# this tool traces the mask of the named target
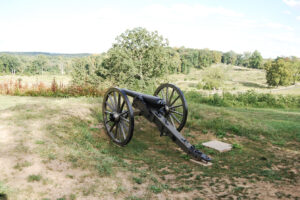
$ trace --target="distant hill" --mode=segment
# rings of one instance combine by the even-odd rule
[[[59,53],[42,52],[0,52],[0,54],[4,54],[19,55],[34,56],[38,55],[55,56],[73,57],[82,57],[91,55],[93,54],[87,53],[79,53],[75,54]]]

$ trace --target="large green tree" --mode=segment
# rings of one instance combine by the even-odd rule
[[[175,68],[179,68],[176,63],[180,63],[179,57],[172,51],[168,47],[168,41],[161,36],[156,32],[150,32],[141,27],[126,31],[116,38],[116,41],[108,52],[102,63],[103,69],[99,70],[98,74],[104,78],[108,78],[117,84],[147,84],[149,80],[155,77],[159,77],[168,72],[176,71]],[[178,61],[174,61],[174,59],[178,59]]]
[[[71,72],[73,84],[78,85],[89,85],[98,86],[102,78],[97,75],[101,72],[102,65],[101,67],[102,60],[102,56],[100,55],[94,55],[90,56],[81,58],[75,58],[73,64],[73,69],[72,74]]]
[[[251,54],[251,55],[249,59],[249,67],[252,68],[260,68],[262,67],[263,59],[260,53],[256,50]]]
[[[227,52],[222,55],[222,63],[234,65],[236,64],[237,56],[237,54],[235,52],[231,51]]]
[[[280,58],[280,57],[272,61],[269,61],[265,63],[264,67],[266,71],[266,77],[268,85],[273,86],[285,85],[289,85],[293,83],[293,72],[291,63],[286,61],[284,58]]]
[[[1,56],[0,54],[0,72],[6,73],[10,73],[14,74],[18,72],[19,72],[20,62],[18,57],[16,56],[6,54],[2,54]]]

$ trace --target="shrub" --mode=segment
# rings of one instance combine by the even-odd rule
[[[289,95],[285,96],[281,95],[274,95],[270,94],[258,93],[252,90],[243,93],[235,94],[227,93],[223,93],[223,95],[213,94],[215,95],[205,96],[199,92],[191,91],[185,93],[186,99],[198,103],[203,103],[216,106],[244,106],[259,107],[264,108],[262,107],[279,108],[300,108],[300,96],[293,96]]]

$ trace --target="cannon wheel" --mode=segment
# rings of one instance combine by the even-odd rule
[[[133,134],[134,126],[134,117],[132,107],[128,99],[126,94],[121,90],[117,88],[110,88],[106,93],[103,100],[103,109],[102,107],[104,124],[106,132],[113,142],[121,146],[126,145],[131,139]]]
[[[154,94],[154,95],[159,97],[165,100],[167,105],[167,109],[170,111],[166,113],[166,116],[165,116],[178,131],[181,131],[185,124],[187,119],[188,111],[187,103],[184,96],[182,91],[176,86],[172,84],[167,83],[159,86],[156,90]]]

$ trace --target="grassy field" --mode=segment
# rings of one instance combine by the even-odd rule
[[[189,161],[189,157],[180,151],[174,143],[168,138],[159,136],[159,131],[151,124],[142,118],[136,118],[136,125],[133,139],[127,146],[122,148],[112,144],[104,132],[101,122],[101,98],[70,98],[64,99],[56,98],[0,96],[0,175],[0,194],[6,195],[11,199],[223,199],[300,199],[300,174],[300,109],[268,109],[217,107],[201,104],[188,100],[190,113],[187,124],[182,133],[186,138],[213,158],[213,165],[209,167],[197,165]],[[203,147],[201,143],[212,139],[216,139],[231,143],[234,147],[231,152],[221,153]]]
[[[102,124],[101,98],[57,98],[0,96],[0,200],[5,199],[8,195],[8,199],[66,199],[168,199],[300,199],[300,109],[296,106],[286,109],[260,108],[236,106],[218,107],[199,103],[200,99],[187,95],[189,114],[186,126],[181,132],[190,142],[213,158],[213,165],[209,167],[195,164],[189,161],[190,157],[181,152],[177,146],[168,138],[159,136],[159,131],[151,124],[141,117],[136,117],[134,137],[127,146],[122,148],[113,144],[105,134]],[[275,88],[268,88],[265,82],[265,74],[263,70],[231,66],[218,65],[204,70],[193,69],[189,75],[179,74],[170,75],[167,79],[186,91],[191,90],[209,94],[227,92],[237,93],[249,90],[266,93],[300,95],[300,85]],[[14,82],[21,78],[23,84],[33,85],[42,82],[49,88],[54,77],[58,83],[69,84],[71,79],[67,76],[45,76],[0,76],[0,83]],[[198,84],[203,82],[206,76],[216,69],[221,72],[223,81],[220,90],[211,91],[199,89]],[[201,143],[215,139],[233,144],[234,149],[224,154],[204,147]]]
[[[34,75],[30,76],[22,75],[2,75],[4,76],[0,76],[0,84],[3,83],[15,82],[19,80],[21,80],[21,81],[23,85],[28,84],[29,87],[33,85],[36,85],[40,83],[41,82],[47,86],[49,87],[51,84],[54,78],[55,78],[58,84],[63,83],[61,84],[68,85],[71,81],[71,77],[66,75]]]
[[[229,92],[234,93],[245,92],[249,90],[254,90],[257,92],[288,95],[286,94],[295,95],[300,95],[300,83],[290,86],[281,86],[277,88],[269,88],[266,82],[265,75],[265,71],[260,69],[254,69],[237,66],[226,65],[222,64],[220,64],[204,69],[198,69],[192,68],[189,74],[174,74],[164,78],[158,82],[165,82],[167,81],[175,84],[183,90],[188,91],[198,91],[205,94],[213,94],[215,93],[222,94],[222,92]],[[46,87],[50,86],[54,78],[55,78],[58,84],[62,83],[65,86],[71,83],[71,76],[55,75],[35,75],[31,76],[9,75],[0,76],[0,83],[7,83],[11,82],[13,83],[19,79],[21,79],[24,86],[27,83],[29,87],[33,85],[38,85],[41,81]],[[214,73],[215,68],[219,73],[223,74],[223,81],[221,81],[221,87],[217,90],[207,90],[199,89],[197,85],[200,83],[202,83],[209,74]],[[100,83],[105,86],[110,84],[107,83]],[[218,78],[215,79],[218,81]]]
[[[221,64],[217,64],[203,70],[193,68],[189,74],[174,74],[169,77],[169,81],[175,84],[183,90],[191,90],[198,91],[209,94],[216,93],[222,94],[223,91],[232,93],[245,92],[248,90],[254,90],[257,92],[271,93],[278,94],[285,94],[300,95],[300,86],[299,82],[296,86],[289,86],[287,87],[281,86],[277,88],[269,88],[267,84],[266,85],[265,71],[261,69],[254,69],[237,66],[233,66]],[[197,85],[203,81],[207,77],[209,73],[212,73],[212,68],[216,68],[221,73],[224,75],[223,80],[220,89],[216,91],[210,91],[197,88]]]

